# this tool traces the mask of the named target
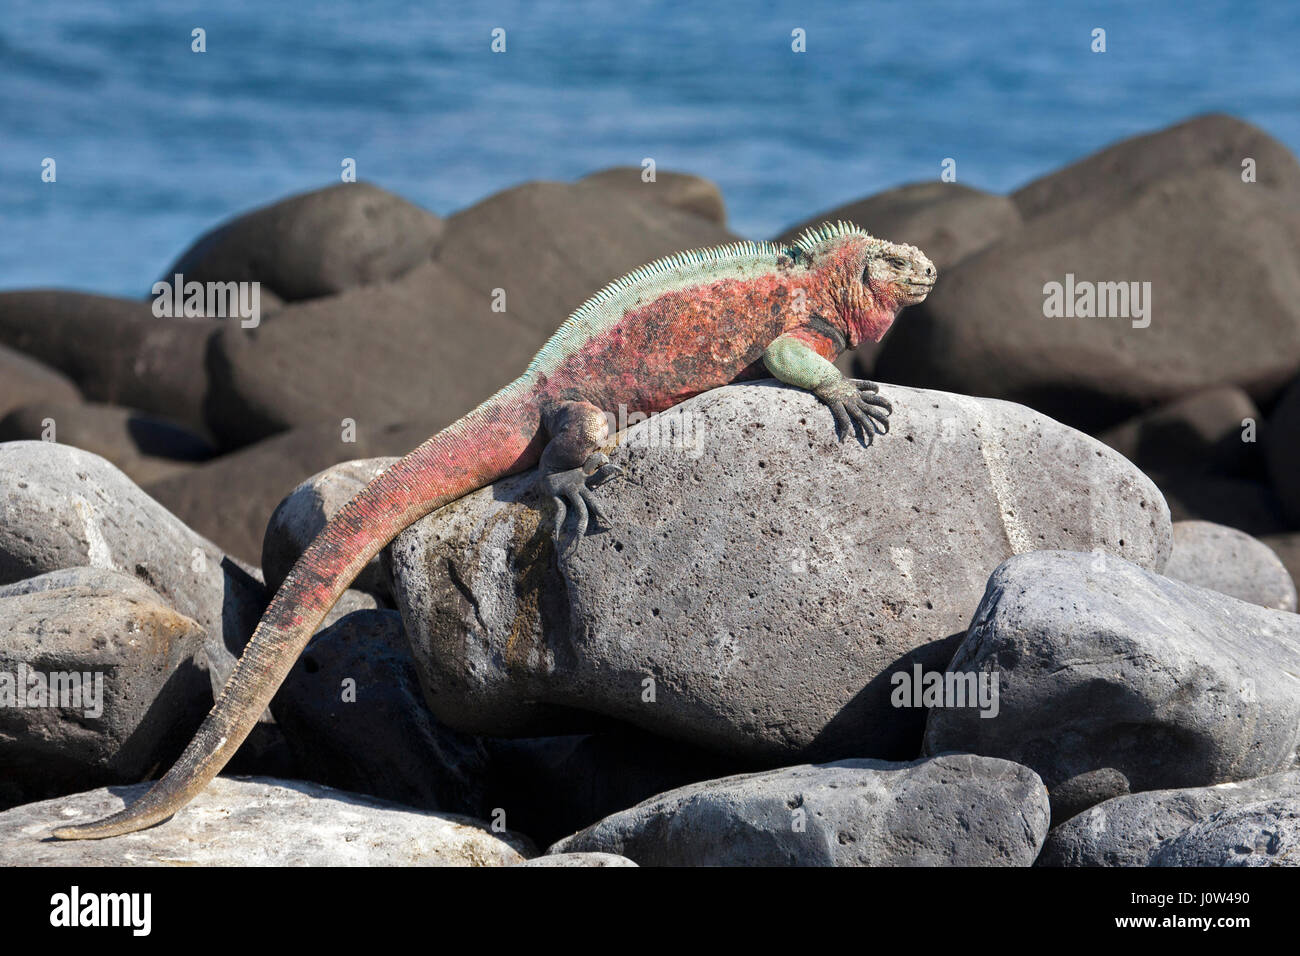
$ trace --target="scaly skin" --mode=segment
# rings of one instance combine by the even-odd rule
[[[813,393],[830,408],[841,440],[855,431],[864,446],[886,431],[891,407],[872,383],[845,379],[831,362],[845,349],[883,336],[902,307],[922,301],[935,283],[935,268],[919,249],[872,238],[858,228],[842,223],[811,230],[790,246],[748,243],[672,256],[637,270],[600,291],[562,325],[521,377],[383,472],[339,512],[299,558],[263,616],[214,708],[173,768],[136,804],[93,824],[57,828],[52,834],[59,839],[96,839],[132,832],[166,820],[206,786],[243,742],[325,615],[365,565],[401,531],[433,510],[505,476],[539,466],[539,480],[556,501],[555,537],[561,543],[568,509],[577,514],[571,548],[585,535],[590,518],[608,524],[591,490],[618,472],[596,449],[608,436],[606,409],[657,413],[707,390],[769,374]]]

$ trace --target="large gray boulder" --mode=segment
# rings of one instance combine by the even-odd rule
[[[1297,611],[1296,586],[1281,559],[1266,544],[1236,529],[1204,521],[1178,521],[1173,524],[1173,551],[1163,573],[1168,577],[1276,610]]]
[[[505,480],[459,500],[407,529],[389,549],[397,598],[431,704],[442,721],[466,731],[497,734],[573,732],[575,711],[596,712],[732,755],[774,761],[861,755],[910,760],[919,745],[924,710],[893,707],[891,674],[945,667],[994,568],[1011,554],[1046,547],[1105,550],[1159,570],[1169,553],[1169,516],[1156,488],[1128,462],[1098,442],[1020,406],[891,386],[882,390],[895,404],[891,432],[869,448],[836,440],[830,412],[809,394],[768,382],[717,389],[630,429],[611,454],[627,475],[597,490],[614,526],[586,538],[572,557],[557,562],[550,535],[553,513],[528,474]]]
[[[1025,766],[961,753],[905,763],[857,760],[793,767],[702,782],[665,793],[609,817],[553,845],[547,853],[602,852],[624,855],[642,866],[972,866],[1032,864],[1048,831],[1048,796],[1039,778]]]
[[[303,781],[254,777],[236,778],[218,777],[172,818],[161,825],[104,841],[58,841],[46,839],[54,827],[88,822],[117,811],[140,797],[151,784],[101,789],[15,808],[0,814],[0,865],[59,866],[502,866],[518,864],[537,851],[526,838],[509,832],[494,833],[485,822],[448,814],[416,811],[396,804]]]
[[[432,258],[444,226],[438,217],[370,183],[342,183],[291,197],[243,214],[219,226],[199,238],[161,277],[170,285],[176,272],[183,274],[185,282],[260,282],[280,300],[293,301],[337,293],[358,286],[394,278]]]
[[[1228,810],[1235,819],[1238,812],[1246,812],[1279,798],[1294,797],[1300,790],[1300,771],[1290,771],[1247,780],[1197,788],[1155,790],[1114,798],[1091,808],[1051,830],[1037,864],[1043,866],[1152,866],[1163,850],[1189,832]],[[1217,843],[1221,849],[1230,850],[1234,843],[1223,839]],[[1186,847],[1196,836],[1179,844]]]
[[[1112,556],[1055,551],[1018,555],[996,569],[965,638],[949,665],[948,672],[996,674],[999,682],[998,713],[992,720],[969,708],[932,708],[925,735],[925,752],[967,751],[1021,762],[1038,772],[1050,789],[1086,773],[1109,767],[1126,777],[1131,791],[1199,786],[1254,777],[1292,768],[1300,735],[1300,618],[1167,578]]]
[[[0,443],[0,484],[7,492],[0,520],[0,585],[67,568],[86,566],[127,572],[153,588],[171,608],[199,623],[206,633],[205,652],[215,692],[220,690],[265,606],[265,592],[253,569],[242,567],[140,490],[121,471],[95,454],[42,440]]]
[[[40,576],[0,588],[0,801],[8,805],[75,791],[89,785],[138,781],[162,762],[173,760],[208,708],[207,677],[201,666],[205,634],[198,623],[172,610],[159,595],[131,574],[99,568],[79,568]]]

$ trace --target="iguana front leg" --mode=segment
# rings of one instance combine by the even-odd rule
[[[595,450],[609,435],[608,419],[600,409],[588,402],[576,401],[560,401],[542,408],[542,423],[550,437],[539,462],[540,479],[543,487],[554,499],[556,506],[554,537],[560,553],[568,553],[586,533],[591,516],[607,528],[610,523],[590,491],[622,470],[610,463],[607,455]],[[569,507],[577,514],[577,532],[567,545],[562,542],[562,532]]]
[[[888,418],[893,406],[878,394],[878,385],[869,381],[845,378],[833,364],[813,347],[809,335],[797,331],[784,334],[773,341],[764,351],[764,363],[772,374],[783,382],[809,391],[830,408],[835,419],[837,435],[841,441],[854,430],[865,446],[872,444],[875,434],[885,434],[888,430]]]

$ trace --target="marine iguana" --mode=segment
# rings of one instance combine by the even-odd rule
[[[586,534],[590,519],[609,525],[591,490],[619,471],[598,448],[610,436],[605,410],[624,406],[651,415],[713,388],[769,375],[810,392],[830,408],[840,440],[854,433],[865,446],[887,431],[891,406],[874,383],[845,378],[831,362],[844,350],[883,336],[903,307],[923,301],[936,281],[936,269],[918,248],[876,239],[854,225],[842,222],[808,230],[791,244],[744,242],[672,255],[644,266],[600,289],[561,325],[519,378],[381,473],[337,513],[296,562],[264,614],[216,704],[171,770],[136,803],[95,823],[54,829],[58,839],[97,839],[131,832],[165,821],[207,785],[243,742],[326,614],[366,564],[403,530],[431,511],[503,477],[538,466],[540,483],[556,504],[554,535],[562,557]],[[566,511],[576,513],[576,529],[565,543]]]

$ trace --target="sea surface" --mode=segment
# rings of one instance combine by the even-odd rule
[[[357,2],[3,0],[0,4],[0,288],[55,286],[139,297],[193,239],[222,220],[285,195],[338,182],[344,157],[355,159],[358,175],[443,215],[526,179],[568,180],[607,166],[654,160],[660,170],[687,170],[720,183],[735,232],[761,239],[820,211],[901,183],[938,178],[944,159],[955,159],[958,182],[1005,192],[1108,143],[1206,111],[1225,111],[1249,119],[1300,152],[1300,3],[1274,2],[906,2],[902,0],[808,0],[738,4],[620,2]],[[205,30],[206,53],[191,51],[193,29]],[[56,183],[42,182],[44,159],[55,160]],[[496,28],[505,30],[505,53],[490,50]],[[1097,28],[1105,30],[1106,52],[1091,51]],[[804,31],[805,53],[792,51],[795,29]]]

